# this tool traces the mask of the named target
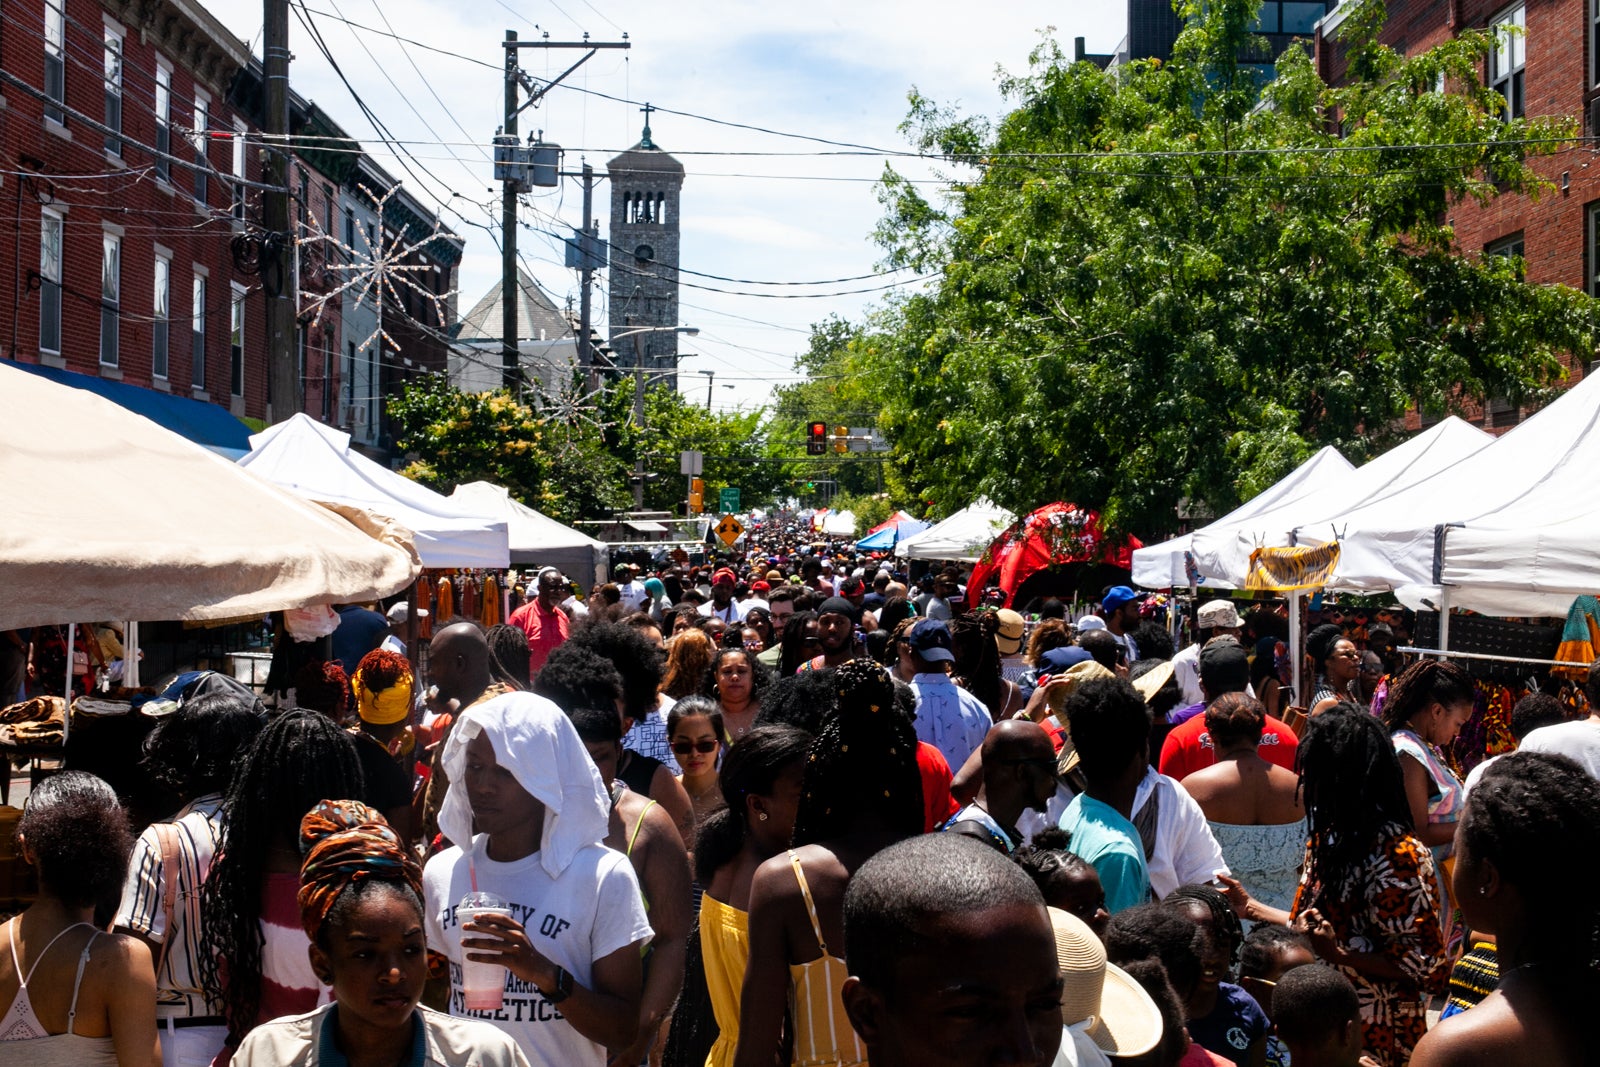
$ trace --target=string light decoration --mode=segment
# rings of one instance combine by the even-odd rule
[[[420,239],[408,241],[405,227],[399,227],[391,238],[381,230],[389,200],[401,190],[402,184],[397,182],[380,196],[358,183],[357,188],[373,206],[379,221],[376,238],[364,227],[358,227],[363,248],[352,247],[311,220],[310,232],[298,239],[303,250],[319,245],[338,251],[336,255],[325,255],[322,271],[336,272],[333,285],[324,291],[299,291],[306,312],[311,315],[310,326],[319,326],[330,303],[353,291],[358,304],[371,298],[378,312],[375,328],[356,346],[364,351],[380,341],[398,354],[402,348],[384,326],[385,307],[425,330],[430,327],[411,318],[404,310],[403,289],[407,289],[433,306],[437,323],[446,323],[448,301],[459,293],[455,288],[439,294],[415,281],[415,274],[436,271],[435,265],[405,262],[435,241],[461,240],[443,231],[441,222],[435,217],[432,232]],[[409,358],[402,357],[406,367],[415,366]]]

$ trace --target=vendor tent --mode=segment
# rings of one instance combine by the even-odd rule
[[[370,600],[397,592],[415,578],[418,563],[406,529],[359,514],[342,516],[275,487],[229,461],[101,396],[28,374],[0,361],[0,482],[7,490],[5,522],[0,523],[0,630],[81,620],[214,620],[309,604]]]
[[[1068,503],[1058,502],[1037,509],[1002,532],[982,555],[968,583],[968,601],[976,603],[995,575],[1008,607],[1017,590],[1028,577],[1049,567],[1073,563],[1102,562],[1125,568],[1130,566],[1132,552],[1143,545],[1131,536],[1122,542],[1106,543],[1100,528],[1098,514]]]
[[[1204,531],[1237,529],[1244,522],[1319,489],[1339,485],[1355,469],[1333,446],[1325,446],[1289,474],[1224,516],[1198,531],[1135,550],[1132,556],[1132,577],[1134,584],[1147,588],[1161,589],[1187,587],[1189,582],[1186,560],[1192,551],[1195,538]],[[1209,589],[1229,589],[1237,586],[1227,581],[1200,575],[1199,584]]]
[[[821,517],[819,529],[823,533],[830,536],[852,537],[855,533],[857,522],[855,514],[851,511],[834,512],[830,509]]]
[[[902,539],[894,546],[894,556],[912,559],[945,560],[975,563],[985,550],[1004,529],[1016,521],[1016,515],[981,497],[972,504],[958,511],[920,533]]]
[[[1201,573],[1239,587],[1243,585],[1254,549],[1318,545],[1340,540],[1342,552],[1328,583],[1330,588],[1357,591],[1383,591],[1395,586],[1397,574],[1381,545],[1369,551],[1346,540],[1346,534],[1362,528],[1354,517],[1369,501],[1394,500],[1407,512],[1412,511],[1412,491],[1442,471],[1479,452],[1495,439],[1453,415],[1356,469],[1349,477],[1333,482],[1237,524],[1214,524],[1194,535],[1194,553]]]
[[[510,559],[512,564],[526,564],[556,567],[585,587],[605,581],[608,549],[605,543],[564,525],[513,499],[506,488],[486,482],[478,481],[456,486],[449,499],[459,502],[466,510],[505,519],[508,527]]]
[[[458,501],[454,501],[384,467],[351,448],[349,435],[300,414],[250,437],[251,451],[238,462],[243,468],[307,499],[350,506],[397,520],[415,533],[417,552],[426,568],[506,568],[510,563],[507,523],[503,517],[486,515]]]
[[[1600,515],[1600,480],[1594,476],[1600,461],[1600,375],[1587,375],[1561,397],[1495,441],[1410,487],[1374,496],[1345,516],[1340,573],[1354,560],[1364,577],[1381,578],[1403,603],[1415,608],[1446,605],[1499,616],[1565,615],[1575,596],[1600,592],[1600,542],[1596,536],[1596,515]]]
[[[905,516],[902,511],[895,518],[877,527],[873,531],[856,543],[857,550],[871,552],[891,550],[903,538],[908,538],[923,532],[930,528],[930,523]]]

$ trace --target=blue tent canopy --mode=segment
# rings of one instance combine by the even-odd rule
[[[920,520],[910,519],[886,526],[862,539],[856,543],[856,548],[861,551],[886,551],[892,549],[900,540],[921,532],[929,528],[931,524]]]
[[[231,459],[237,459],[249,451],[250,428],[219,405],[109,379],[101,378],[43,365],[13,362],[11,366],[70,387],[85,389],[148,419],[200,445]]]

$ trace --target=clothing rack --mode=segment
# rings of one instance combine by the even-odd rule
[[[1502,655],[1406,646],[1396,647],[1396,652],[1445,658],[1458,658],[1485,661],[1544,666],[1573,668],[1585,666],[1574,662],[1548,659],[1511,656]]]

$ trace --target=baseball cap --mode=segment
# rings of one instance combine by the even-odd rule
[[[1108,591],[1102,601],[1102,609],[1106,611],[1112,611],[1128,603],[1142,599],[1143,595],[1138,593],[1126,586],[1115,586]]]
[[[711,580],[712,586],[724,582],[732,585],[737,585],[738,578],[730,568],[723,567],[715,571],[712,576]]]
[[[1092,656],[1088,651],[1076,645],[1059,647],[1048,650],[1040,656],[1038,668],[1039,673],[1053,675],[1060,674],[1081,663],[1091,660]]]
[[[386,617],[391,624],[401,624],[407,622],[410,616],[409,605],[407,601],[400,601],[390,606],[386,613]],[[426,618],[431,614],[427,608],[418,608],[416,613],[418,618]]]
[[[1209,640],[1199,653],[1199,673],[1207,694],[1213,697],[1237,690],[1243,690],[1249,682],[1250,666],[1246,652],[1237,640],[1230,635],[1224,635]]]
[[[758,580],[751,583],[749,587],[752,592],[757,593],[766,593],[770,591],[771,587],[767,581],[763,580]]]
[[[1219,599],[1204,603],[1198,610],[1198,626],[1203,629],[1240,629],[1241,623],[1236,608],[1231,600]]]
[[[1080,634],[1095,630],[1105,630],[1106,626],[1105,621],[1097,615],[1085,615],[1078,620],[1076,629]]]
[[[999,653],[1003,656],[1013,655],[1021,650],[1023,636],[1025,629],[1025,621],[1019,612],[1009,609],[1000,609],[996,614],[998,622],[996,641]]]
[[[924,660],[931,662],[953,662],[954,658],[951,648],[952,642],[950,631],[942,620],[922,619],[913,625],[908,634],[908,642],[912,650]]]

